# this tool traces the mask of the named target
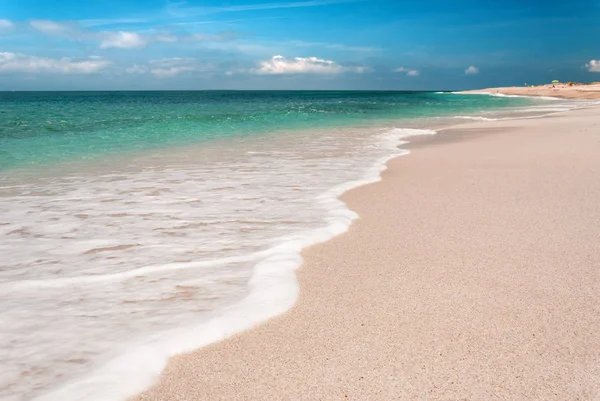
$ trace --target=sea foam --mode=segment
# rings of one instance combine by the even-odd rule
[[[301,249],[345,232],[357,216],[338,197],[349,189],[379,180],[388,160],[409,151],[398,148],[408,136],[436,133],[429,130],[403,129],[348,129],[233,141],[216,148],[189,149],[135,161],[110,171],[99,169],[2,187],[0,211],[11,209],[11,219],[0,228],[11,239],[2,250],[12,268],[0,274],[1,297],[7,298],[5,318],[10,327],[1,345],[8,351],[0,384],[16,382],[2,397],[10,401],[27,392],[39,400],[120,400],[146,389],[161,372],[170,356],[190,351],[220,340],[288,310],[297,300],[298,286],[294,271],[302,262]],[[34,372],[25,383],[17,379],[23,370]],[[21,314],[21,303],[28,303],[28,315]]]

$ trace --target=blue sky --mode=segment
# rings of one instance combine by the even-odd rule
[[[552,80],[600,81],[600,0],[486,0],[395,0],[297,0],[291,1],[243,0],[217,1],[111,0],[94,1],[0,0],[0,90],[192,89],[451,89],[546,83]]]

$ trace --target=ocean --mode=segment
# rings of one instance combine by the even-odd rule
[[[337,198],[348,189],[378,180],[387,159],[408,153],[400,147],[410,135],[435,134],[438,128],[476,120],[531,118],[585,106],[585,102],[515,97],[425,92],[279,91],[177,91],[169,92],[0,92],[0,366],[0,400],[121,400],[146,388],[160,373],[170,356],[209,344],[290,309],[299,293],[294,271],[301,263],[300,250],[346,231],[357,215]]]

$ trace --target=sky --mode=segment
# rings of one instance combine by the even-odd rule
[[[547,83],[553,80],[587,82],[600,80],[600,0],[284,0],[176,1],[154,0],[0,0],[0,90],[171,90],[204,89],[307,89],[446,90]]]

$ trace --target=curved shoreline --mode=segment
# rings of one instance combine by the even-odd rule
[[[266,309],[262,308],[258,311],[242,309],[238,310],[239,303],[227,308],[231,313],[213,318],[199,326],[205,332],[207,327],[211,327],[208,337],[202,336],[203,340],[191,340],[182,342],[188,345],[166,350],[158,349],[158,355],[152,344],[142,344],[137,348],[129,351],[139,355],[139,360],[145,360],[147,365],[154,372],[152,376],[156,376],[163,370],[165,358],[164,353],[168,356],[184,353],[229,337],[234,333],[240,332],[254,326],[258,321],[263,322],[288,310],[295,303],[298,289],[298,284],[293,277],[294,285],[271,285],[266,290],[278,287],[277,293],[282,297],[278,302],[274,302],[268,294],[260,288],[256,288],[251,292],[267,298],[258,298],[255,303],[269,302],[274,308]],[[101,387],[105,389],[110,382],[97,381],[96,376],[107,379],[114,375],[118,376],[125,374],[126,368],[121,374],[119,366],[123,366],[127,363],[125,359],[121,358],[109,362],[108,371],[100,370],[97,375],[90,376],[86,382],[78,381],[38,398],[39,400],[52,399],[58,396],[68,398],[70,394],[80,394],[79,384],[85,387],[91,384],[90,389]],[[377,182],[388,161],[400,155],[407,154],[407,151],[401,150],[377,162],[367,175],[371,178],[351,182],[331,190],[333,198],[339,203],[338,197],[351,189],[363,186],[373,182]],[[335,229],[332,235],[326,226],[323,230],[328,232],[326,236],[319,235],[319,239],[316,243],[324,242],[346,231],[352,220],[356,219],[356,214],[345,206],[346,213],[343,217],[345,222]],[[290,282],[288,277],[300,265],[301,261],[299,255],[297,260],[290,260],[290,268],[273,271],[268,269],[267,273],[273,280]],[[162,333],[175,338],[182,336],[189,339],[191,333],[201,330],[173,329],[171,334]],[[148,386],[150,382],[145,381],[137,384],[128,390],[122,389],[122,394],[133,394]],[[229,328],[224,332],[216,327],[224,326],[220,323],[223,319],[227,320]],[[105,397],[97,391],[92,391],[86,399],[92,399],[92,394]],[[256,274],[261,275],[257,265],[251,282],[255,282]],[[299,249],[314,245],[314,241],[309,244],[299,244]],[[248,323],[247,317],[248,313],[257,315]],[[115,399],[122,397],[115,393]],[[398,135],[396,142],[403,137]],[[288,291],[280,292],[287,287]],[[400,141],[400,145],[407,142]]]
[[[385,225],[382,216],[390,217],[388,196],[393,193],[406,191],[406,188],[393,188],[393,182],[387,182],[385,178],[411,175],[393,166],[401,164],[406,168],[415,163],[409,158],[395,158],[388,163],[391,167],[384,175],[384,180],[377,184],[360,187],[344,195],[342,200],[350,200],[349,207],[354,211],[356,199],[362,199],[358,208],[361,218],[358,224],[353,225],[350,233],[304,251],[307,262],[299,272],[302,293],[299,302],[291,311],[242,334],[190,354],[173,358],[157,385],[141,395],[139,399],[147,400],[224,398],[237,399],[282,394],[299,396],[304,394],[337,396],[343,387],[332,382],[327,384],[309,374],[310,369],[303,364],[312,365],[311,357],[317,348],[337,360],[337,368],[349,373],[342,365],[356,366],[357,360],[346,353],[337,358],[335,350],[328,347],[337,345],[344,348],[346,334],[355,335],[362,325],[347,327],[345,323],[334,330],[327,321],[341,319],[340,323],[360,316],[376,318],[372,313],[364,310],[350,299],[348,305],[338,312],[328,302],[345,304],[344,299],[330,294],[348,291],[335,283],[339,274],[345,275],[339,263],[334,262],[335,254],[347,261],[348,252],[358,257],[353,247],[364,248],[354,240],[358,232],[364,232],[364,220],[372,227]],[[537,120],[469,124],[465,130],[479,129],[492,131],[498,125],[507,129],[512,125],[523,126],[539,130],[539,125],[556,125],[556,121],[567,120],[575,123],[576,119],[570,112],[567,116],[542,118]],[[375,277],[354,268],[352,272],[357,278],[348,277],[344,279],[345,284],[353,283],[357,289]],[[355,386],[359,381],[348,382],[346,376],[333,375],[363,397],[374,394],[364,388]],[[448,142],[458,151],[463,142],[460,138],[455,144],[449,136],[443,136],[432,141],[431,145]],[[335,342],[326,336],[320,338],[305,335],[316,330],[324,330],[337,337]],[[389,260],[378,250],[365,260]],[[248,388],[235,385],[231,380],[241,374],[242,381]],[[273,364],[287,373],[273,376],[273,367],[265,364]],[[516,137],[508,134],[505,138],[494,137],[498,143],[504,143]],[[216,362],[216,357],[222,365],[216,371],[206,367]],[[294,355],[303,361],[302,365],[290,364]],[[482,136],[475,134],[469,144],[476,143]],[[252,372],[257,369],[267,376],[260,378]],[[282,384],[291,392],[273,393],[277,388],[282,392]],[[395,211],[408,219],[409,215],[395,207]],[[572,114],[585,115],[590,111],[580,110]],[[301,378],[307,388],[297,387]],[[294,366],[301,371],[295,373],[288,370]],[[387,277],[398,285],[399,278]],[[325,266],[337,266],[335,276],[332,269]],[[362,299],[366,299],[360,291],[355,295]],[[388,212],[374,209],[376,204]],[[409,246],[405,251],[416,256]],[[314,269],[315,263],[321,265],[322,269]],[[372,351],[376,354],[382,351],[376,347]],[[382,241],[381,234],[371,233]],[[343,254],[331,249],[344,249]],[[315,388],[312,380],[317,380],[319,384]],[[381,192],[381,188],[387,188],[384,196]],[[291,332],[304,333],[301,337]],[[320,388],[330,390],[313,392]],[[368,237],[362,236],[362,240],[369,241]],[[373,320],[373,324],[385,324]],[[374,213],[380,218],[373,220]],[[306,308],[313,311],[307,315]],[[265,387],[270,382],[272,389]],[[412,180],[413,185],[421,185]],[[312,345],[307,348],[307,340]],[[372,299],[379,304],[381,300]]]

